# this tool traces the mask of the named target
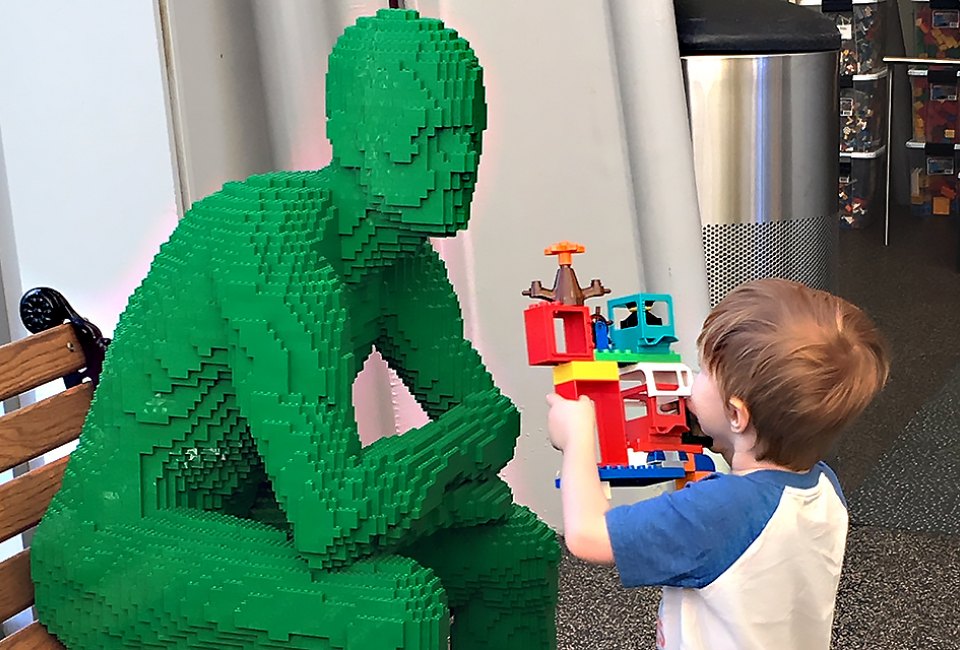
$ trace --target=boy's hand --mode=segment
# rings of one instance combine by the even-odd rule
[[[587,396],[582,396],[577,400],[568,400],[555,393],[546,396],[550,409],[548,415],[548,429],[550,441],[553,447],[564,452],[570,445],[587,445],[592,450],[596,424],[596,416],[593,402]]]
[[[548,431],[552,445],[563,452],[561,474],[561,492],[564,528],[564,538],[567,546],[574,555],[589,562],[608,564],[613,564],[614,556],[605,517],[610,504],[603,491],[597,468],[595,435],[596,417],[594,404],[588,397],[582,396],[577,400],[568,400],[556,394],[546,396],[550,409],[548,416]]]

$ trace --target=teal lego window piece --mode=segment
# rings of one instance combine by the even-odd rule
[[[327,86],[328,134],[333,146],[333,162],[322,170],[266,173],[230,183],[192,206],[158,254],[121,316],[87,420],[62,482],[35,534],[31,562],[39,620],[69,648],[303,648],[331,650],[434,650],[485,647],[554,649],[559,546],[551,529],[518,504],[498,474],[512,457],[520,429],[518,409],[499,389],[465,334],[458,299],[428,238],[452,235],[467,227],[486,119],[482,70],[469,44],[441,23],[411,11],[383,10],[347,28],[331,52]],[[354,415],[352,386],[365,358],[376,346],[432,419],[425,426],[361,447]]]
[[[610,335],[615,351],[657,354],[669,354],[671,344],[677,341],[673,319],[673,305],[672,298],[669,294],[640,293],[612,299],[607,302],[608,320],[613,321]]]

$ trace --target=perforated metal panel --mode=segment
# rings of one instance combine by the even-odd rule
[[[756,223],[708,224],[702,228],[711,307],[715,306],[730,290],[746,281],[770,277],[777,277],[801,282],[814,288],[836,291],[838,252],[838,217],[834,214],[827,217],[821,217]]]
[[[694,162],[711,308],[732,289],[749,280],[772,277],[794,280],[821,289],[836,291],[838,232],[838,130],[828,125],[836,124],[839,95],[837,80],[838,55],[837,51],[809,53],[687,56],[683,60],[694,153]]]

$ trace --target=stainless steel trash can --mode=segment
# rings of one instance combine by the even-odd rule
[[[838,63],[840,35],[832,21],[805,8],[779,0],[676,0],[677,27],[691,126],[695,170],[711,304],[715,305],[728,291],[745,281],[766,277],[781,277],[835,292],[838,260]]]

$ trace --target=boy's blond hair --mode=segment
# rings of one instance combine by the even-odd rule
[[[840,432],[865,409],[886,382],[890,370],[886,344],[871,320],[858,308],[837,296],[786,280],[766,279],[744,283],[729,293],[708,315],[698,340],[702,365],[714,378],[725,404],[735,397],[745,402],[757,434],[757,458],[803,472],[824,457]]]

